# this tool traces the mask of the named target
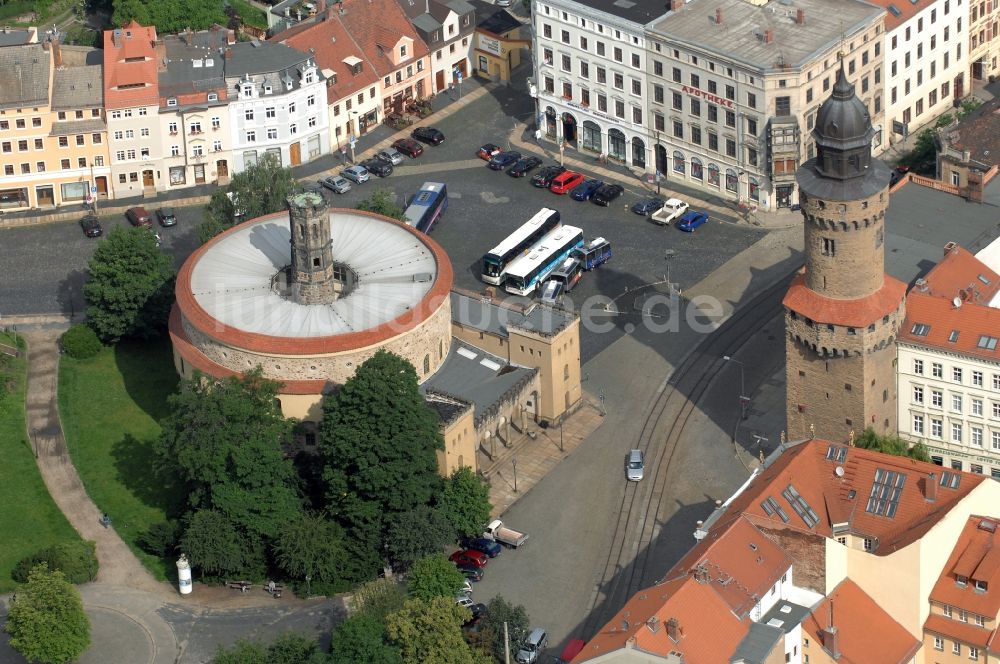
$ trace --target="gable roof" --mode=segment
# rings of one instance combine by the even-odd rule
[[[11,108],[47,106],[49,101],[50,52],[44,49],[43,44],[29,44],[31,45],[13,46],[0,49],[0,108]]]
[[[428,49],[404,13],[395,0],[345,0],[344,5],[344,14],[338,17],[361,49],[379,77],[387,75],[399,68],[390,59],[386,51],[391,50],[403,37],[413,40],[410,57],[400,65],[412,64],[428,54]]]
[[[104,98],[106,108],[113,109],[158,104],[157,58],[155,49],[156,31],[154,26],[144,27],[133,20],[123,28],[104,31]]]
[[[103,107],[103,65],[86,65],[88,66],[68,67],[55,70],[53,80],[51,106],[53,110],[81,109],[89,107]]]
[[[941,149],[939,153],[943,159],[982,165],[986,169],[1000,162],[1000,99],[992,98],[982,104],[966,117],[956,123],[937,132],[947,150]],[[964,154],[967,150],[969,158],[964,160]]]
[[[973,516],[969,517],[930,595],[930,600],[962,609],[990,618],[996,618],[1000,612],[1000,531],[997,517]],[[975,590],[974,580],[986,583],[986,591]],[[957,577],[963,577],[967,580],[964,586],[957,584]]]

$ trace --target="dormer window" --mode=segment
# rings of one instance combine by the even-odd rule
[[[125,35],[127,39],[133,38],[132,37],[132,32],[129,30],[125,32]]]
[[[213,102],[218,100],[218,94],[216,93],[208,93],[207,98],[209,102]]]
[[[251,84],[244,84],[242,90],[244,96],[252,96],[253,92],[253,85]]]
[[[270,85],[264,85],[264,94],[268,95],[272,94],[272,86]]]
[[[362,71],[362,64],[363,63],[359,62],[353,66],[352,71],[353,74],[356,75],[360,74]]]
[[[975,590],[979,592],[986,592],[988,589],[988,582],[983,580],[975,579],[973,582]]]
[[[956,585],[963,588],[967,586],[968,578],[964,576],[960,575],[956,575]]]
[[[314,72],[310,71],[309,71],[305,73],[304,78],[304,83],[306,84],[310,84],[314,82]]]
[[[407,48],[405,44],[401,45],[399,50],[400,52],[400,58],[406,58],[407,56]]]

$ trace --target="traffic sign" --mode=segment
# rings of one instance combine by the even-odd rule
[[[350,135],[350,145],[353,147],[356,143],[356,139],[354,135],[352,135],[354,134]]]
[[[97,188],[96,186],[92,186],[91,189],[91,193],[97,193]]]

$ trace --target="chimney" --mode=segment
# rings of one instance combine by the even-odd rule
[[[226,58],[224,59],[231,59],[232,57],[232,49],[230,48],[226,48],[224,57]]]
[[[721,25],[723,21],[723,12],[721,7],[716,9],[715,21],[717,25]]]
[[[52,55],[54,63],[54,67],[58,69],[63,67],[63,63],[61,51],[60,42],[58,37],[54,37],[51,41],[51,45]]]
[[[703,564],[699,564],[694,571],[694,577],[697,582],[703,584],[709,583],[711,580],[707,567]]]
[[[795,22],[799,25],[805,25],[805,13],[804,9],[799,8],[801,9],[797,9],[796,17]]]
[[[982,172],[978,170],[970,170],[968,174],[968,200],[979,203],[983,203],[984,193],[984,176]]]
[[[683,8],[684,0],[670,0],[670,10],[674,12],[678,12]]]
[[[44,52],[45,51],[50,51],[51,45],[50,46],[50,42],[47,38],[42,44]]]
[[[774,37],[773,29],[767,29],[764,33],[764,43],[769,44],[773,43]]]
[[[672,617],[666,622],[667,634],[672,641],[678,642],[681,635],[680,625],[678,619]]]
[[[315,14],[322,19],[325,20],[326,0],[317,0]]]
[[[935,502],[937,497],[938,483],[936,473],[930,472],[924,479],[924,497],[927,502]]]
[[[830,603],[830,624],[822,632],[822,636],[823,646],[834,660],[840,658],[838,629],[833,623],[833,601],[831,598]]]

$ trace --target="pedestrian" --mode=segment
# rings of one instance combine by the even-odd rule
[[[101,525],[102,523],[103,527],[107,529],[110,526],[111,520],[110,516],[106,513],[103,513],[101,520]]]
[[[275,592],[275,584],[273,580],[272,580],[268,582],[268,592],[273,595]]]

